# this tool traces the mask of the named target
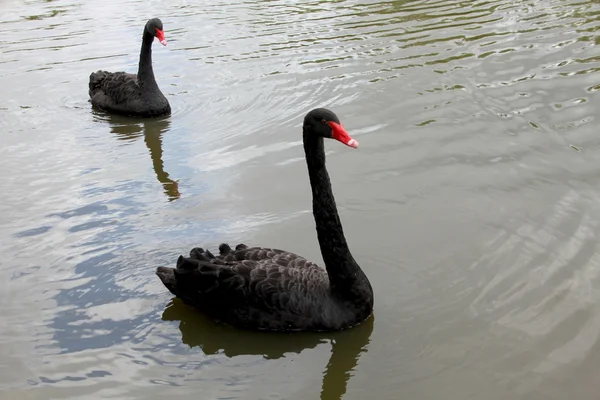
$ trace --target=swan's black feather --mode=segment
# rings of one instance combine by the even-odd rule
[[[151,46],[155,36],[149,33],[156,22],[162,24],[159,19],[150,19],[146,25],[143,37],[138,74],[132,74],[124,72],[111,72],[99,70],[90,74],[89,85],[89,94],[92,105],[99,109],[116,114],[146,117],[154,117],[171,114],[171,105],[157,86],[152,69],[151,52]]]
[[[100,102],[99,98],[94,99],[94,96],[102,95],[107,96],[115,107],[126,106],[127,102],[135,99],[141,97],[141,88],[137,80],[137,75],[123,72],[96,71],[90,75],[89,91],[90,96],[94,102]]]
[[[179,256],[176,269],[160,267],[157,273],[163,280],[165,275],[174,280],[174,285],[168,288],[185,302],[201,309],[216,319],[239,326],[270,330],[298,330],[302,329],[325,330],[326,323],[318,316],[323,314],[325,308],[334,306],[329,300],[329,283],[327,272],[315,264],[295,254],[277,249],[255,247],[226,251],[213,258],[209,252],[199,248],[192,249],[190,257]],[[229,245],[220,245],[222,249]]]

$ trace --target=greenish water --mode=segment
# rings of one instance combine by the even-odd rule
[[[368,399],[597,399],[595,376],[600,364],[600,215],[598,110],[600,106],[600,4],[595,1],[282,1],[33,1],[7,0],[0,2],[0,133],[0,194],[0,316],[0,397],[8,399]],[[302,117],[310,109],[323,106],[333,109],[361,146],[358,151],[327,142],[328,166],[347,239],[355,256],[373,283],[376,299],[374,317],[357,329],[336,334],[270,335],[239,331],[212,323],[172,298],[154,274],[156,265],[169,265],[196,245],[213,248],[224,242],[285,248],[320,262],[300,133]],[[88,75],[97,69],[136,71],[143,24],[154,15],[163,19],[168,47],[154,46],[154,68],[158,83],[173,107],[173,116],[159,121],[110,117],[90,110],[87,91]]]

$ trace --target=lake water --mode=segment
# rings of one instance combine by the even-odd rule
[[[451,399],[597,399],[600,362],[600,140],[597,116],[600,105],[600,2],[591,0],[477,1],[163,1],[1,0],[0,5],[0,129],[1,133],[0,268],[0,398],[5,399]],[[330,107],[362,146],[357,150],[327,141],[328,167],[349,246],[371,281],[375,292],[375,315],[359,328],[336,334],[264,335],[216,325],[174,299],[153,273],[158,265],[173,266],[177,257],[197,245],[214,249],[223,242],[284,248],[321,263],[311,210],[311,197],[301,141],[301,121],[306,112],[315,107]],[[86,89],[91,71],[102,70],[136,72],[143,25],[151,16],[163,19],[168,47],[153,44],[154,68],[158,83],[174,108],[171,117],[147,121],[113,117],[91,110]]]

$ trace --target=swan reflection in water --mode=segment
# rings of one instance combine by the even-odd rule
[[[118,139],[128,141],[134,141],[142,136],[149,151],[155,173],[157,179],[163,186],[165,194],[169,201],[179,199],[181,195],[179,191],[178,182],[170,178],[168,173],[164,170],[162,156],[162,135],[169,130],[171,122],[169,117],[157,119],[149,119],[131,118],[100,113],[95,114],[101,120],[109,122],[111,132],[117,135]]]
[[[276,359],[284,357],[286,353],[300,353],[304,350],[314,348],[320,344],[332,342],[331,354],[328,365],[324,368],[320,400],[340,400],[345,393],[352,372],[357,365],[360,354],[367,351],[374,323],[374,316],[372,315],[360,325],[348,330],[337,332],[309,333],[311,332],[287,333],[259,332],[237,329],[226,325],[215,323],[196,310],[175,298],[169,303],[162,316],[164,321],[180,321],[179,326],[182,336],[182,342],[191,347],[200,347],[206,355],[221,353],[230,358],[241,355],[261,355],[266,359]]]

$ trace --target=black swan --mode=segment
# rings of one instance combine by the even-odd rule
[[[123,72],[115,72],[99,71],[91,73],[89,84],[89,93],[92,105],[102,110],[118,114],[133,116],[150,117],[169,115],[171,111],[170,104],[157,85],[152,68],[151,48],[154,38],[157,37],[162,45],[166,46],[167,42],[164,37],[163,25],[160,19],[152,18],[146,24],[144,30],[137,75]]]
[[[350,328],[361,323],[372,314],[374,299],[370,282],[350,253],[338,214],[326,166],[323,138],[333,138],[353,148],[358,148],[358,142],[348,134],[335,114],[327,109],[319,108],[311,111],[305,116],[303,126],[303,142],[313,199],[313,211],[320,249],[325,265],[324,269],[300,256],[286,251],[238,244],[233,251],[227,243],[219,246],[219,255],[215,256],[208,250],[197,248],[192,249],[189,258],[178,257],[176,268],[158,267],[156,273],[168,290],[185,303],[195,307],[213,319],[241,328],[271,331],[335,331]]]

